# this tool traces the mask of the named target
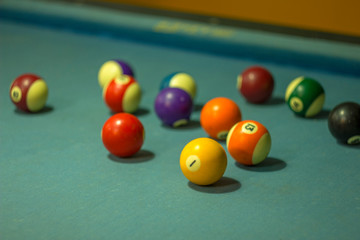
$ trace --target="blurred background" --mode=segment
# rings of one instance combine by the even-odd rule
[[[249,1],[239,0],[224,0],[220,1],[198,0],[185,0],[179,1],[157,0],[102,0],[102,2],[124,4],[133,6],[144,7],[160,10],[173,11],[188,14],[193,14],[203,16],[210,16],[221,19],[227,19],[278,26],[302,30],[306,30],[334,34],[339,34],[347,36],[351,36],[360,37],[360,0],[304,0],[300,1],[278,0],[274,0],[270,1],[266,0]]]

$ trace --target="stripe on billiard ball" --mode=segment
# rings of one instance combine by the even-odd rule
[[[187,92],[191,97],[193,99],[195,98],[197,90],[196,82],[192,76],[186,73],[182,72],[175,72],[171,74],[170,74],[163,79],[160,86],[160,91],[168,87],[175,88],[179,88]]]
[[[121,75],[106,84],[103,89],[103,98],[106,104],[110,109],[112,111],[116,113],[124,112],[131,113],[135,112],[137,110],[141,100],[142,94],[140,86],[136,80],[131,76],[125,75]]]
[[[255,165],[260,163],[265,160],[270,151],[271,145],[271,137],[268,131],[265,126],[260,123],[256,121],[245,120],[238,123],[233,126],[229,132],[226,141],[226,145],[229,152],[232,157],[238,162],[245,165]]]
[[[98,73],[98,80],[99,84],[102,88],[107,85],[108,82],[122,75],[127,75],[135,77],[132,69],[129,64],[123,61],[119,60],[111,60],[106,62],[100,67],[100,69]]]
[[[20,109],[27,112],[37,112],[43,109],[46,103],[48,95],[48,88],[46,82],[40,77],[34,74],[24,74],[16,78],[11,85],[10,90],[10,97],[13,103]]]
[[[137,110],[141,100],[141,90],[140,85],[136,82],[132,83],[134,84],[129,85],[123,97],[122,107],[124,112],[132,113],[136,111]]]
[[[285,96],[285,100],[292,111],[296,114],[303,117],[312,117],[316,115],[321,111],[324,104],[325,98],[325,93],[323,88],[320,83],[313,79],[308,77],[301,76],[293,80],[288,86],[286,90]]]

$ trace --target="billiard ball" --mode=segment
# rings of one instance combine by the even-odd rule
[[[274,87],[274,80],[272,75],[266,68],[259,66],[253,66],[246,69],[238,76],[237,81],[237,88],[244,98],[249,102],[258,104],[263,103],[267,101],[271,98]]]
[[[181,89],[177,88],[165,88],[159,92],[155,100],[154,108],[156,113],[158,117],[165,125],[173,127],[178,127],[186,124],[190,121],[190,117],[192,112],[193,104],[192,100],[189,94],[185,91]]]
[[[143,145],[145,134],[144,128],[142,124],[138,118],[131,114],[127,113],[119,113],[112,116],[107,120],[103,126],[101,133],[102,142],[107,150],[112,154],[119,157],[129,157],[133,155],[139,151]]]
[[[26,112],[38,112],[43,109],[46,103],[48,95],[48,88],[46,82],[40,77],[34,74],[23,74],[16,78],[12,83],[10,89],[10,95],[11,101],[15,104],[17,108]]]
[[[242,118],[241,112],[239,108],[235,102],[228,98],[222,97],[218,97],[212,99],[206,103],[203,107],[201,111],[200,118],[200,123],[205,132],[211,137],[215,139],[222,140],[226,139],[226,137],[229,131],[237,122],[241,121],[241,116]]]
[[[126,75],[133,76],[134,78],[134,73],[130,65],[127,63],[123,61],[119,60],[112,60],[105,62],[100,68],[100,69],[98,73],[98,80],[99,84],[102,88],[110,81],[122,75]]]
[[[180,158],[180,167],[185,177],[191,182],[198,185],[209,185],[214,183],[218,181],[223,175],[226,169],[227,165],[227,159],[226,152],[220,144],[214,140],[209,138],[198,138],[193,140],[186,144],[181,153]]]
[[[233,158],[238,162],[245,165],[255,165],[260,163],[265,160],[270,151],[271,145],[271,138],[270,134],[264,125],[256,121],[248,120],[244,120],[234,125],[228,134],[226,143],[228,151]]]
[[[129,113],[133,113],[137,110],[140,103],[142,94],[140,86],[136,80],[132,76],[124,75],[120,75],[114,79],[109,82],[103,89],[103,98],[106,104],[112,112],[116,113],[125,112]]]
[[[160,91],[165,88],[171,87],[174,88],[179,88],[184,90],[194,99],[196,95],[197,89],[196,83],[193,77],[190,75],[186,73],[182,72],[175,72],[171,74],[170,74],[164,78],[162,82],[161,81]]]
[[[319,82],[314,79],[307,77],[302,76],[293,80],[287,87],[285,96],[285,100],[292,111],[297,115],[304,117],[312,117],[318,114],[322,109],[325,99],[325,93],[323,88]]]
[[[360,142],[360,104],[353,102],[345,102],[340,104],[333,108],[329,115],[328,120],[328,127],[332,135],[340,142],[350,144],[348,145],[359,144]]]

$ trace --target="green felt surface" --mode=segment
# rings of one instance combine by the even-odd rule
[[[255,59],[227,57],[109,36],[72,31],[68,28],[55,28],[2,20],[0,24],[0,180],[0,239],[7,239],[237,239],[354,239],[359,236],[360,206],[359,184],[360,146],[349,147],[339,144],[332,138],[327,126],[327,115],[334,106],[343,101],[359,101],[360,82],[358,77],[310,68],[259,61]],[[272,148],[266,161],[255,168],[237,165],[228,153],[228,166],[223,178],[215,186],[201,187],[189,183],[180,171],[179,158],[182,149],[191,139],[207,136],[199,124],[201,106],[212,97],[223,96],[233,99],[239,106],[245,119],[260,120],[268,129],[272,137]],[[132,65],[144,93],[137,115],[145,127],[146,137],[142,152],[130,159],[119,159],[110,155],[102,145],[100,134],[102,125],[111,114],[103,102],[96,75],[103,62],[114,58],[126,60]],[[199,89],[191,124],[185,128],[173,129],[162,126],[155,114],[153,104],[162,78],[174,71],[187,71],[196,79]],[[314,120],[295,117],[283,100],[287,84],[302,74],[316,79],[323,85],[326,95],[324,110]],[[43,77],[50,87],[46,111],[38,114],[25,114],[15,109],[7,95],[12,79],[25,72],[33,72]],[[236,76],[245,68],[255,64],[263,65],[273,73],[276,83],[273,98],[265,105],[248,104],[236,90]]]

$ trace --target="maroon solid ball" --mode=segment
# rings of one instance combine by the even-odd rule
[[[270,99],[274,88],[274,80],[270,72],[266,69],[262,67],[258,66],[253,66],[248,68],[239,75],[237,81],[237,87],[239,91],[243,96],[246,100],[252,103],[263,103]]]

